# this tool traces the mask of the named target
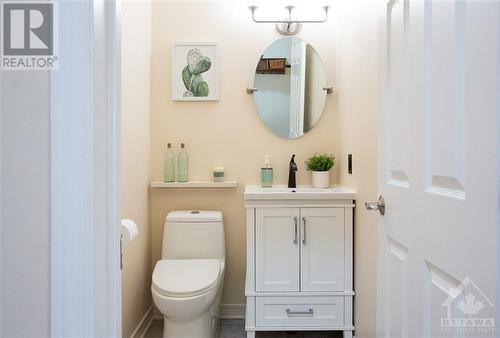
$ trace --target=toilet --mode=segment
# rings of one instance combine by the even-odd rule
[[[164,318],[164,327],[163,336],[169,338],[210,338],[214,336],[219,315],[219,308],[223,284],[225,264],[225,247],[223,217],[220,211],[179,210],[170,212],[165,219],[162,247],[162,257],[156,264],[153,272],[151,289],[154,303]]]

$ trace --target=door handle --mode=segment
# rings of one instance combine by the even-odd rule
[[[379,201],[366,201],[365,204],[367,210],[377,210],[379,211],[381,215],[385,215],[385,200],[383,196],[381,194],[378,200]]]
[[[298,219],[295,215],[294,220],[294,244],[297,244],[298,242]]]
[[[302,217],[303,225],[303,238],[302,242],[305,246],[306,242],[306,217]]]

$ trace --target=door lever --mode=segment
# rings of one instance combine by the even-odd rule
[[[366,201],[365,204],[367,210],[377,210],[379,211],[381,215],[385,215],[385,200],[381,194],[378,200],[379,201]]]

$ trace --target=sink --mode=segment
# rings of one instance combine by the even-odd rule
[[[320,188],[316,188],[304,186],[305,187],[300,186],[296,188],[288,188],[285,186],[274,186],[269,188],[265,188],[260,186],[246,186],[245,192],[244,194],[245,200],[272,200],[303,199],[312,199],[319,200],[323,199],[327,200],[336,199],[355,199],[355,192],[351,190],[342,187]]]

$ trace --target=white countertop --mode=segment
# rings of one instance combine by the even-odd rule
[[[244,196],[245,200],[298,200],[296,199],[302,200],[306,199],[315,200],[330,200],[335,199],[344,200],[346,199],[355,200],[355,191],[348,189],[336,186],[328,188],[315,188],[308,186],[300,186],[296,188],[287,188],[287,186],[274,186],[270,188],[266,188],[255,185],[246,185]]]

